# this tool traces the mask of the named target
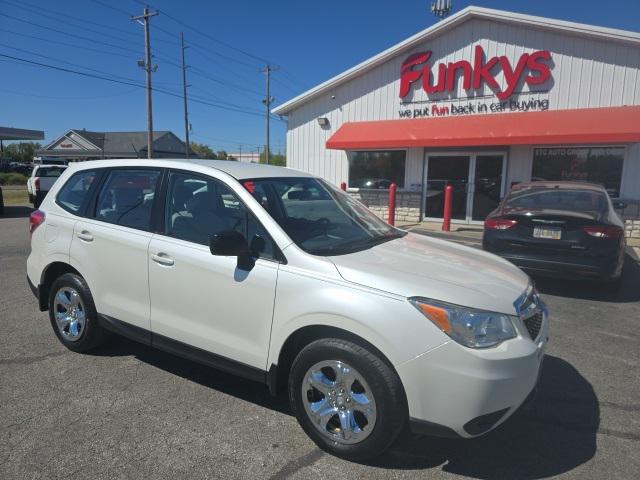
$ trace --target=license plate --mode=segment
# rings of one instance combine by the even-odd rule
[[[560,240],[562,231],[561,228],[545,227],[534,227],[533,236],[535,238],[551,239],[556,240]]]

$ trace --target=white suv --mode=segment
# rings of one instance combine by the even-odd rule
[[[321,447],[347,459],[373,457],[387,448],[407,424],[416,432],[444,436],[473,437],[489,431],[509,417],[535,388],[548,336],[547,310],[526,275],[507,261],[481,251],[399,230],[386,224],[348,194],[306,173],[277,167],[221,161],[150,160],[90,161],[68,168],[30,219],[32,251],[27,262],[29,282],[61,343],[73,351],[84,352],[101,344],[109,331],[268,385],[273,394],[285,389],[302,429]]]

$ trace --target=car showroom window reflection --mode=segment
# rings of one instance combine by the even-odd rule
[[[532,180],[566,181],[584,181],[603,185],[611,197],[616,198],[620,196],[620,189],[624,157],[624,147],[572,147],[568,148],[535,148],[534,153],[532,175]]]
[[[349,187],[353,188],[376,189],[388,189],[391,183],[395,183],[400,188],[404,188],[406,157],[406,151],[402,150],[388,150],[386,151],[356,151],[350,152],[349,165]]]

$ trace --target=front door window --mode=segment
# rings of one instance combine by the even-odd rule
[[[452,219],[465,222],[482,222],[489,213],[497,207],[501,197],[503,184],[504,153],[452,154],[428,155],[426,172],[425,217],[433,219],[443,219],[445,190],[449,184],[453,189],[452,194]]]
[[[497,207],[501,197],[502,176],[503,166],[503,155],[500,154],[496,155],[477,155],[475,165],[475,175],[473,188],[472,220],[477,221],[484,221],[488,214]]]
[[[426,217],[443,218],[445,187],[450,184],[453,188],[452,211],[452,219],[465,220],[467,213],[467,189],[471,156],[459,156],[448,155],[444,156],[428,156],[427,182],[425,206]]]

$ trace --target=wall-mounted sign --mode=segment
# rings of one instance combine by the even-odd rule
[[[542,98],[531,98],[523,100],[508,100],[489,103],[482,101],[469,101],[462,103],[443,103],[434,102],[425,106],[419,106],[412,108],[405,108],[398,111],[399,117],[404,119],[463,115],[508,112],[544,111],[549,109],[550,104],[548,99]]]
[[[458,78],[462,79],[463,88],[468,91],[481,89],[485,84],[493,91],[498,99],[506,100],[514,93],[517,86],[522,80],[529,85],[537,85],[545,83],[551,76],[551,66],[544,62],[551,61],[551,53],[546,50],[541,50],[522,54],[514,66],[506,56],[493,57],[485,61],[485,54],[483,48],[479,45],[475,45],[473,64],[466,60],[438,64],[437,69],[432,69],[429,60],[432,55],[432,51],[420,52],[410,55],[403,63],[401,67],[400,90],[399,94],[400,98],[406,97],[410,92],[413,84],[422,79],[422,89],[428,94],[456,91]],[[502,70],[506,85],[503,89],[495,78],[496,74]],[[437,70],[437,74],[432,71]]]
[[[61,148],[73,148],[74,145],[71,143],[60,143],[59,146]]]

